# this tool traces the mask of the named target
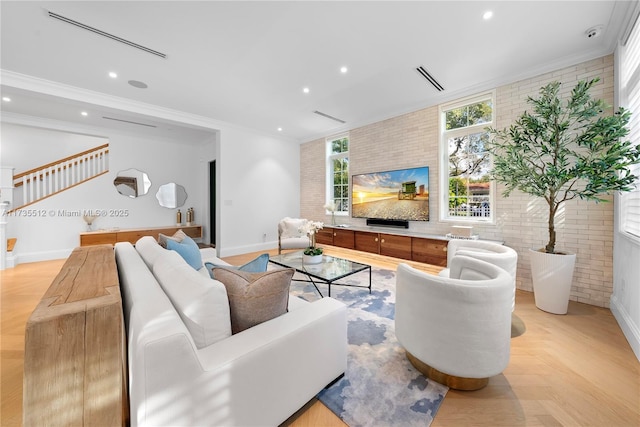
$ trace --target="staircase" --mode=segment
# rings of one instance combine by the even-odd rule
[[[105,144],[50,163],[37,168],[17,174],[13,176],[14,193],[12,211],[20,209],[109,172],[108,160],[109,144]]]

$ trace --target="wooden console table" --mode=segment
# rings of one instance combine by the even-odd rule
[[[128,242],[135,244],[142,236],[151,236],[157,239],[159,234],[169,235],[173,235],[177,230],[181,229],[189,236],[196,239],[202,238],[202,234],[203,230],[201,225],[194,225],[190,226],[155,227],[134,229],[100,230],[80,233],[80,246],[86,246],[104,244],[109,244],[113,245],[117,242]]]
[[[113,247],[109,245],[75,248],[28,320],[25,333],[24,377],[23,386],[23,426],[123,426],[128,424],[127,370],[126,339],[118,275]]]

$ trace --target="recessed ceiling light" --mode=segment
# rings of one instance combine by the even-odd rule
[[[303,90],[304,93],[309,93],[310,91],[311,90],[307,87],[304,87]]]
[[[484,20],[488,20],[492,18],[493,16],[493,12],[491,11],[486,11],[485,13],[484,11],[483,18]]]
[[[346,66],[342,66],[340,69],[340,72],[344,74],[348,72],[348,68]]]
[[[282,127],[278,127],[277,129],[280,133],[283,129]]]
[[[109,72],[109,77],[114,79],[118,77],[117,73],[113,72]]]
[[[88,116],[88,113],[86,111],[82,111],[81,114],[83,116]]]
[[[11,98],[9,97],[5,97],[7,96],[3,97],[2,96],[2,100],[5,102],[11,102]]]

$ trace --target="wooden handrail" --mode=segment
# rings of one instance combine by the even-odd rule
[[[102,145],[64,158],[44,165],[19,174],[14,175],[14,180],[21,178],[32,173],[40,171],[47,168],[76,158],[108,147],[109,143]],[[107,149],[105,153],[110,152]],[[79,161],[82,163],[82,160]],[[18,186],[18,184],[15,185]]]
[[[41,180],[44,177],[49,176],[50,173],[48,171],[44,173],[40,173],[36,178]],[[14,187],[19,187],[23,185],[24,184],[22,180],[21,180],[17,182],[14,182]],[[73,163],[73,165],[82,164],[84,159],[80,159],[80,160]],[[22,177],[25,173],[21,174],[19,175],[21,176],[15,175],[14,179]],[[63,165],[61,169],[63,170],[63,171],[67,169],[67,165]],[[56,173],[58,171],[56,170],[52,170],[51,173],[52,175]],[[108,154],[110,150],[106,150],[103,154]],[[90,156],[89,159],[91,159],[95,156]],[[43,168],[46,167],[50,167],[48,166],[44,166]],[[39,170],[41,169],[37,169],[35,170]]]
[[[47,198],[51,197],[64,191],[82,184],[86,182],[108,173],[108,171],[104,171],[84,180],[80,181],[65,188],[54,192],[45,196],[22,205],[11,209],[6,213],[9,214],[20,209],[23,209],[28,206],[36,203]]]

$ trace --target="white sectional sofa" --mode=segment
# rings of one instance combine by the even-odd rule
[[[327,385],[344,373],[347,359],[347,326],[345,305],[334,299],[326,298],[310,303],[295,297],[290,297],[287,313],[233,335],[225,333],[212,339],[216,342],[199,348],[184,320],[191,315],[176,308],[161,285],[171,281],[174,285],[188,288],[191,283],[210,285],[219,290],[221,284],[188,266],[180,257],[161,247],[151,238],[143,238],[134,246],[129,243],[117,243],[115,248],[128,342],[130,426],[275,426],[286,420]],[[227,324],[228,308],[214,307],[211,318],[225,329]],[[201,249],[203,261],[226,264],[215,256],[215,249]]]

